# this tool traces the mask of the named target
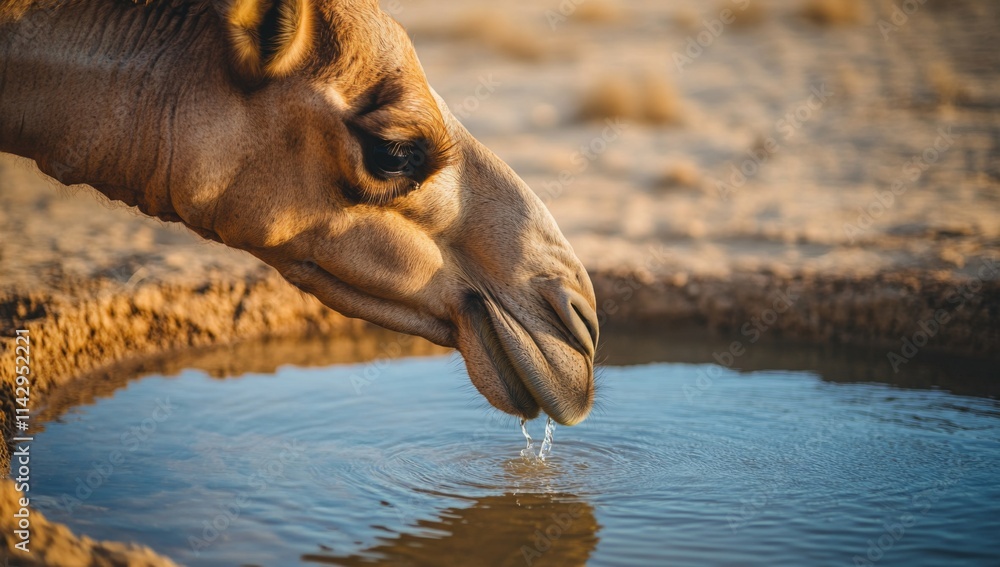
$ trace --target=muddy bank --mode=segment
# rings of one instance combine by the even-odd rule
[[[910,350],[909,343],[919,350],[983,356],[1000,356],[1000,280],[1000,263],[982,265],[987,278],[959,277],[946,273],[916,270],[867,276],[736,274],[728,278],[701,277],[652,279],[641,273],[593,274],[601,314],[609,322],[621,325],[663,325],[680,328],[706,329],[719,336],[756,342],[762,338],[865,345],[884,348],[888,352]]]

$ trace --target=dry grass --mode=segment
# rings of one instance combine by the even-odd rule
[[[536,62],[546,57],[546,50],[539,38],[543,33],[533,28],[514,21],[504,12],[486,9],[469,12],[453,20],[438,24],[428,25],[424,27],[411,27],[410,32],[417,36],[473,42],[481,44],[501,54],[514,59],[530,62]]]
[[[674,22],[682,31],[691,32],[697,30],[700,24],[699,13],[694,9],[687,6],[676,11],[673,18]]]
[[[604,78],[594,85],[585,95],[581,103],[578,115],[581,120],[590,121],[599,121],[608,118],[628,118],[636,115],[636,95],[631,81],[624,77],[609,77]]]
[[[745,9],[741,10],[730,2],[724,4],[720,10],[728,8],[733,12],[735,19],[731,25],[736,29],[753,27],[762,24],[767,18],[767,9],[757,0],[752,0],[747,4]]]
[[[610,118],[618,118],[656,125],[674,125],[682,122],[683,108],[681,97],[674,86],[660,74],[648,73],[640,77],[629,75],[606,76],[595,84],[583,97],[578,114],[579,119],[587,121],[598,121]]]
[[[603,0],[587,0],[578,6],[572,16],[576,21],[593,24],[607,24],[621,22],[624,18],[624,13],[619,4]]]
[[[719,19],[724,10],[730,12],[734,19],[728,25],[735,29],[750,28],[762,24],[767,18],[767,9],[756,0],[752,0],[744,9],[740,9],[739,4],[724,0],[710,16],[704,16],[694,9],[690,7],[679,8],[673,15],[673,22],[683,33],[694,33],[704,29],[704,20],[709,19]]]
[[[833,26],[857,24],[863,22],[865,15],[865,8],[862,0],[809,0],[802,10],[802,15],[818,25],[827,26]]]
[[[761,156],[765,159],[770,160],[775,154],[775,146],[773,145],[774,139],[763,134],[759,134],[755,138],[753,143],[750,147],[750,151],[757,156]]]
[[[682,108],[680,96],[673,84],[667,81],[661,74],[647,73],[639,84],[641,114],[640,118],[649,123],[663,125],[680,123],[682,116]]]
[[[698,167],[694,163],[686,161],[681,161],[668,166],[660,177],[654,181],[656,188],[663,190],[692,189],[701,189],[703,182],[703,177],[701,172]]]
[[[468,16],[461,27],[462,31],[468,39],[478,39],[498,52],[513,58],[526,61],[537,61],[543,58],[545,54],[544,48],[538,39],[538,35],[522,25],[518,25],[505,15],[500,13],[487,11]]]

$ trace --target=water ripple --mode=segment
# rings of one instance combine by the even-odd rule
[[[667,364],[605,369],[604,378],[614,406],[577,427],[556,429],[552,453],[543,461],[518,455],[524,443],[516,422],[488,417],[472,402],[452,358],[398,361],[383,367],[362,393],[350,388],[350,377],[371,368],[346,366],[331,371],[284,368],[276,375],[217,381],[192,373],[170,380],[146,379],[80,410],[72,422],[51,423],[32,448],[40,463],[36,497],[52,518],[99,539],[136,539],[189,564],[230,565],[235,557],[251,557],[259,565],[289,565],[300,560],[341,565],[454,563],[478,553],[502,565],[520,565],[535,552],[553,564],[630,565],[663,564],[855,564],[854,557],[868,557],[870,541],[886,543],[884,564],[948,564],[952,559],[985,564],[1000,562],[1000,486],[1000,414],[994,401],[865,384],[830,384],[806,373],[713,371],[713,380],[692,397],[689,389],[706,371],[706,367]],[[121,443],[121,433],[145,419],[152,400],[169,395],[177,412],[138,445],[74,511],[60,508],[63,496],[77,491],[76,481]],[[205,539],[204,549],[191,549],[191,537]],[[540,422],[528,424],[539,437]]]

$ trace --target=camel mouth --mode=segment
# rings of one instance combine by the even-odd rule
[[[507,413],[526,419],[533,419],[539,415],[540,406],[526,385],[524,379],[505,348],[484,301],[477,296],[469,297],[467,306],[468,322],[476,345],[485,359],[492,376],[482,376],[483,372],[477,369],[480,365],[468,364],[470,377],[477,388],[493,406]],[[460,349],[468,361],[474,361],[479,357],[463,348],[460,340]]]
[[[473,294],[469,299],[467,309],[470,328],[481,356],[466,352],[469,343],[460,340],[460,347],[469,362],[470,379],[490,403],[502,411],[526,419],[534,419],[542,411],[562,425],[575,425],[587,417],[593,402],[593,360],[582,353],[575,342],[564,338],[565,333],[553,332],[549,336],[559,336],[559,347],[549,346],[549,350],[557,349],[561,351],[554,358],[561,361],[574,356],[587,362],[568,368],[554,368],[539,343],[525,325],[521,324],[510,312],[502,309],[498,303]],[[486,358],[488,372],[484,372],[474,364],[480,358]],[[572,387],[574,383],[583,383],[583,388]]]
[[[533,419],[543,411],[558,423],[570,426],[581,422],[589,413],[594,401],[593,355],[597,341],[596,315],[583,306],[579,294],[562,285],[536,284],[531,300],[511,300],[507,307],[498,299],[468,291],[457,312],[451,312],[448,322],[416,311],[406,305],[394,303],[357,289],[311,260],[288,265],[282,272],[286,279],[332,308],[348,316],[361,317],[392,330],[419,335],[441,345],[456,347],[464,357],[470,380],[491,405],[504,412],[525,419]],[[408,321],[407,325],[398,325],[399,320]]]

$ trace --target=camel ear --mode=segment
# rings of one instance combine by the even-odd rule
[[[248,79],[277,78],[289,75],[303,64],[313,44],[314,15],[309,0],[230,0],[222,6],[222,18],[226,27],[237,72]]]

